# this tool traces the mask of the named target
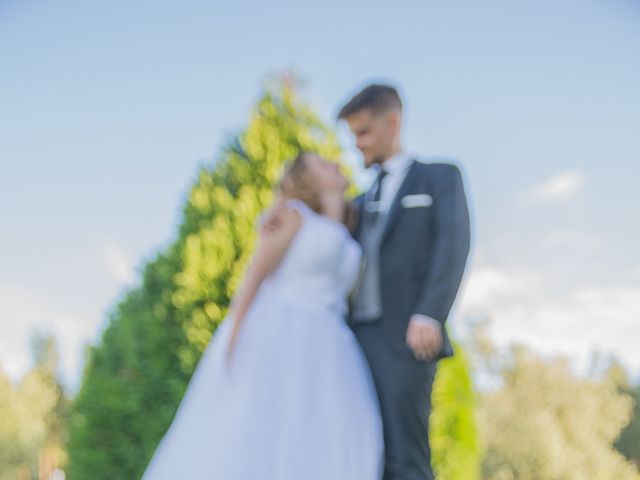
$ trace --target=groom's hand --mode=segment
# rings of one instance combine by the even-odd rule
[[[283,214],[285,207],[285,202],[281,200],[275,202],[268,210],[267,209],[259,219],[259,230],[261,234],[271,233],[277,231],[282,224]]]
[[[440,323],[430,318],[417,315],[413,315],[410,320],[407,331],[406,340],[408,345],[414,353],[417,359],[422,360],[426,360],[434,358],[440,350],[442,346],[442,332]]]

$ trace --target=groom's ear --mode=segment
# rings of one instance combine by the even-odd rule
[[[395,131],[399,131],[402,121],[402,114],[401,110],[397,109],[391,109],[387,114],[387,125]]]

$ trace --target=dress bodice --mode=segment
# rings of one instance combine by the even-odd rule
[[[291,301],[302,301],[312,306],[336,308],[341,314],[346,312],[347,298],[357,279],[362,255],[361,247],[351,236],[346,226],[335,220],[316,213],[303,201],[291,198],[287,203],[298,210],[302,217],[302,223],[278,266],[265,281],[263,285],[266,289],[287,294]]]

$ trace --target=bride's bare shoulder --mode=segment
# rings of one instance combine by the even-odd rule
[[[260,234],[266,234],[281,233],[285,232],[296,231],[300,226],[303,219],[303,215],[300,207],[297,203],[289,201],[280,201],[265,210],[260,219]]]

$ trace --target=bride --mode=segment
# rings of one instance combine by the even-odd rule
[[[378,480],[382,477],[383,457],[382,425],[374,385],[364,356],[351,330],[345,322],[348,295],[356,283],[361,259],[361,249],[342,220],[347,210],[344,195],[348,182],[336,165],[313,153],[302,152],[288,165],[277,187],[282,206],[276,220],[261,229],[257,246],[241,287],[234,297],[228,314],[217,329],[197,366],[171,425],[160,442],[142,478],[148,480],[208,479],[220,480]]]

